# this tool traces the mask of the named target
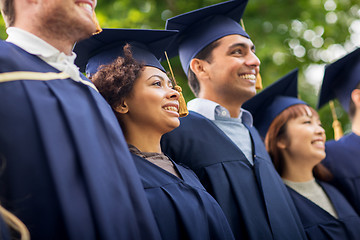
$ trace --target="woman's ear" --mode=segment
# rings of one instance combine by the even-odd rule
[[[201,60],[196,58],[193,58],[190,63],[190,68],[194,73],[196,75],[197,79],[201,81],[202,80],[208,77],[208,74],[206,70],[206,64],[208,64],[205,60]]]
[[[287,148],[287,143],[285,139],[283,138],[285,137],[281,137],[277,143],[276,142],[276,146],[280,149],[282,149],[282,150]]]
[[[128,106],[125,100],[123,100],[120,105],[118,105],[115,109],[115,111],[122,114],[126,114],[129,110]]]

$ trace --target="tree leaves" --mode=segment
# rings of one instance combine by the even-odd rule
[[[261,61],[261,74],[264,86],[269,85],[296,67],[299,67],[299,89],[301,98],[315,107],[317,100],[317,95],[325,64],[330,63],[353,50],[356,46],[360,46],[360,5],[357,0],[257,0],[250,0],[243,17],[246,28],[256,47],[256,53]],[[98,1],[97,12],[98,19],[102,27],[121,28],[143,28],[164,29],[166,19],[173,16],[205,6],[221,2],[217,0],[196,0],[192,1],[184,0],[109,0],[105,1]],[[194,97],[187,85],[186,77],[182,70],[178,58],[172,58],[171,62],[177,80],[182,87],[184,96],[187,101]],[[328,139],[333,137],[331,113],[327,106],[319,112],[326,130]],[[340,106],[336,103],[340,121],[347,132],[350,128],[349,120]],[[4,20],[0,19],[0,39],[6,39]]]

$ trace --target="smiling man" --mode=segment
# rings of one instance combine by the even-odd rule
[[[252,124],[252,117],[249,112],[241,108],[244,102],[253,97],[256,93],[255,85],[260,63],[255,53],[255,47],[249,36],[238,23],[246,6],[247,1],[229,1],[190,12],[168,19],[166,28],[180,31],[178,39],[174,44],[174,49],[178,51],[183,69],[188,76],[189,84],[197,98],[188,103],[189,115],[181,120],[180,127],[165,135],[162,140],[163,150],[174,160],[185,164],[195,171],[205,188],[219,203],[227,217],[236,239],[306,239],[303,231],[299,217],[285,187],[273,166],[260,137]],[[169,54],[175,56],[177,52],[173,51]]]
[[[0,0],[1,11],[7,25],[8,40],[0,42],[0,158],[2,169],[0,177],[0,194],[1,204],[19,217],[28,228],[32,239],[75,239],[159,239],[159,234],[136,169],[126,145],[122,132],[111,109],[91,82],[81,74],[74,63],[75,54],[71,52],[75,42],[92,35],[97,30],[93,17],[96,0]]]

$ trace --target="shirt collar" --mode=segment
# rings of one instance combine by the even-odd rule
[[[189,110],[196,112],[211,120],[215,120],[215,115],[218,115],[223,117],[227,117],[231,118],[230,115],[229,111],[224,107],[217,103],[207,99],[197,98],[195,98],[187,103],[187,106]],[[243,123],[249,126],[252,126],[253,122],[253,120],[252,116],[250,112],[242,108],[240,109],[240,113],[237,119],[241,119]]]
[[[9,27],[6,31],[8,35],[7,41],[12,43],[23,49],[31,54],[36,55],[44,59],[49,62],[58,62],[67,61],[73,64],[76,57],[76,54],[74,53],[70,56],[66,55],[65,53],[61,52],[57,49],[48,43],[33,34],[19,28],[13,27]]]

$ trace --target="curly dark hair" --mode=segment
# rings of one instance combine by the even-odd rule
[[[126,44],[123,49],[124,57],[119,57],[111,63],[105,65],[101,65],[99,69],[91,78],[92,81],[102,95],[112,108],[119,121],[119,113],[115,111],[116,107],[120,105],[123,99],[131,95],[136,79],[139,77],[144,66],[145,65],[137,61],[133,58],[130,45]]]

